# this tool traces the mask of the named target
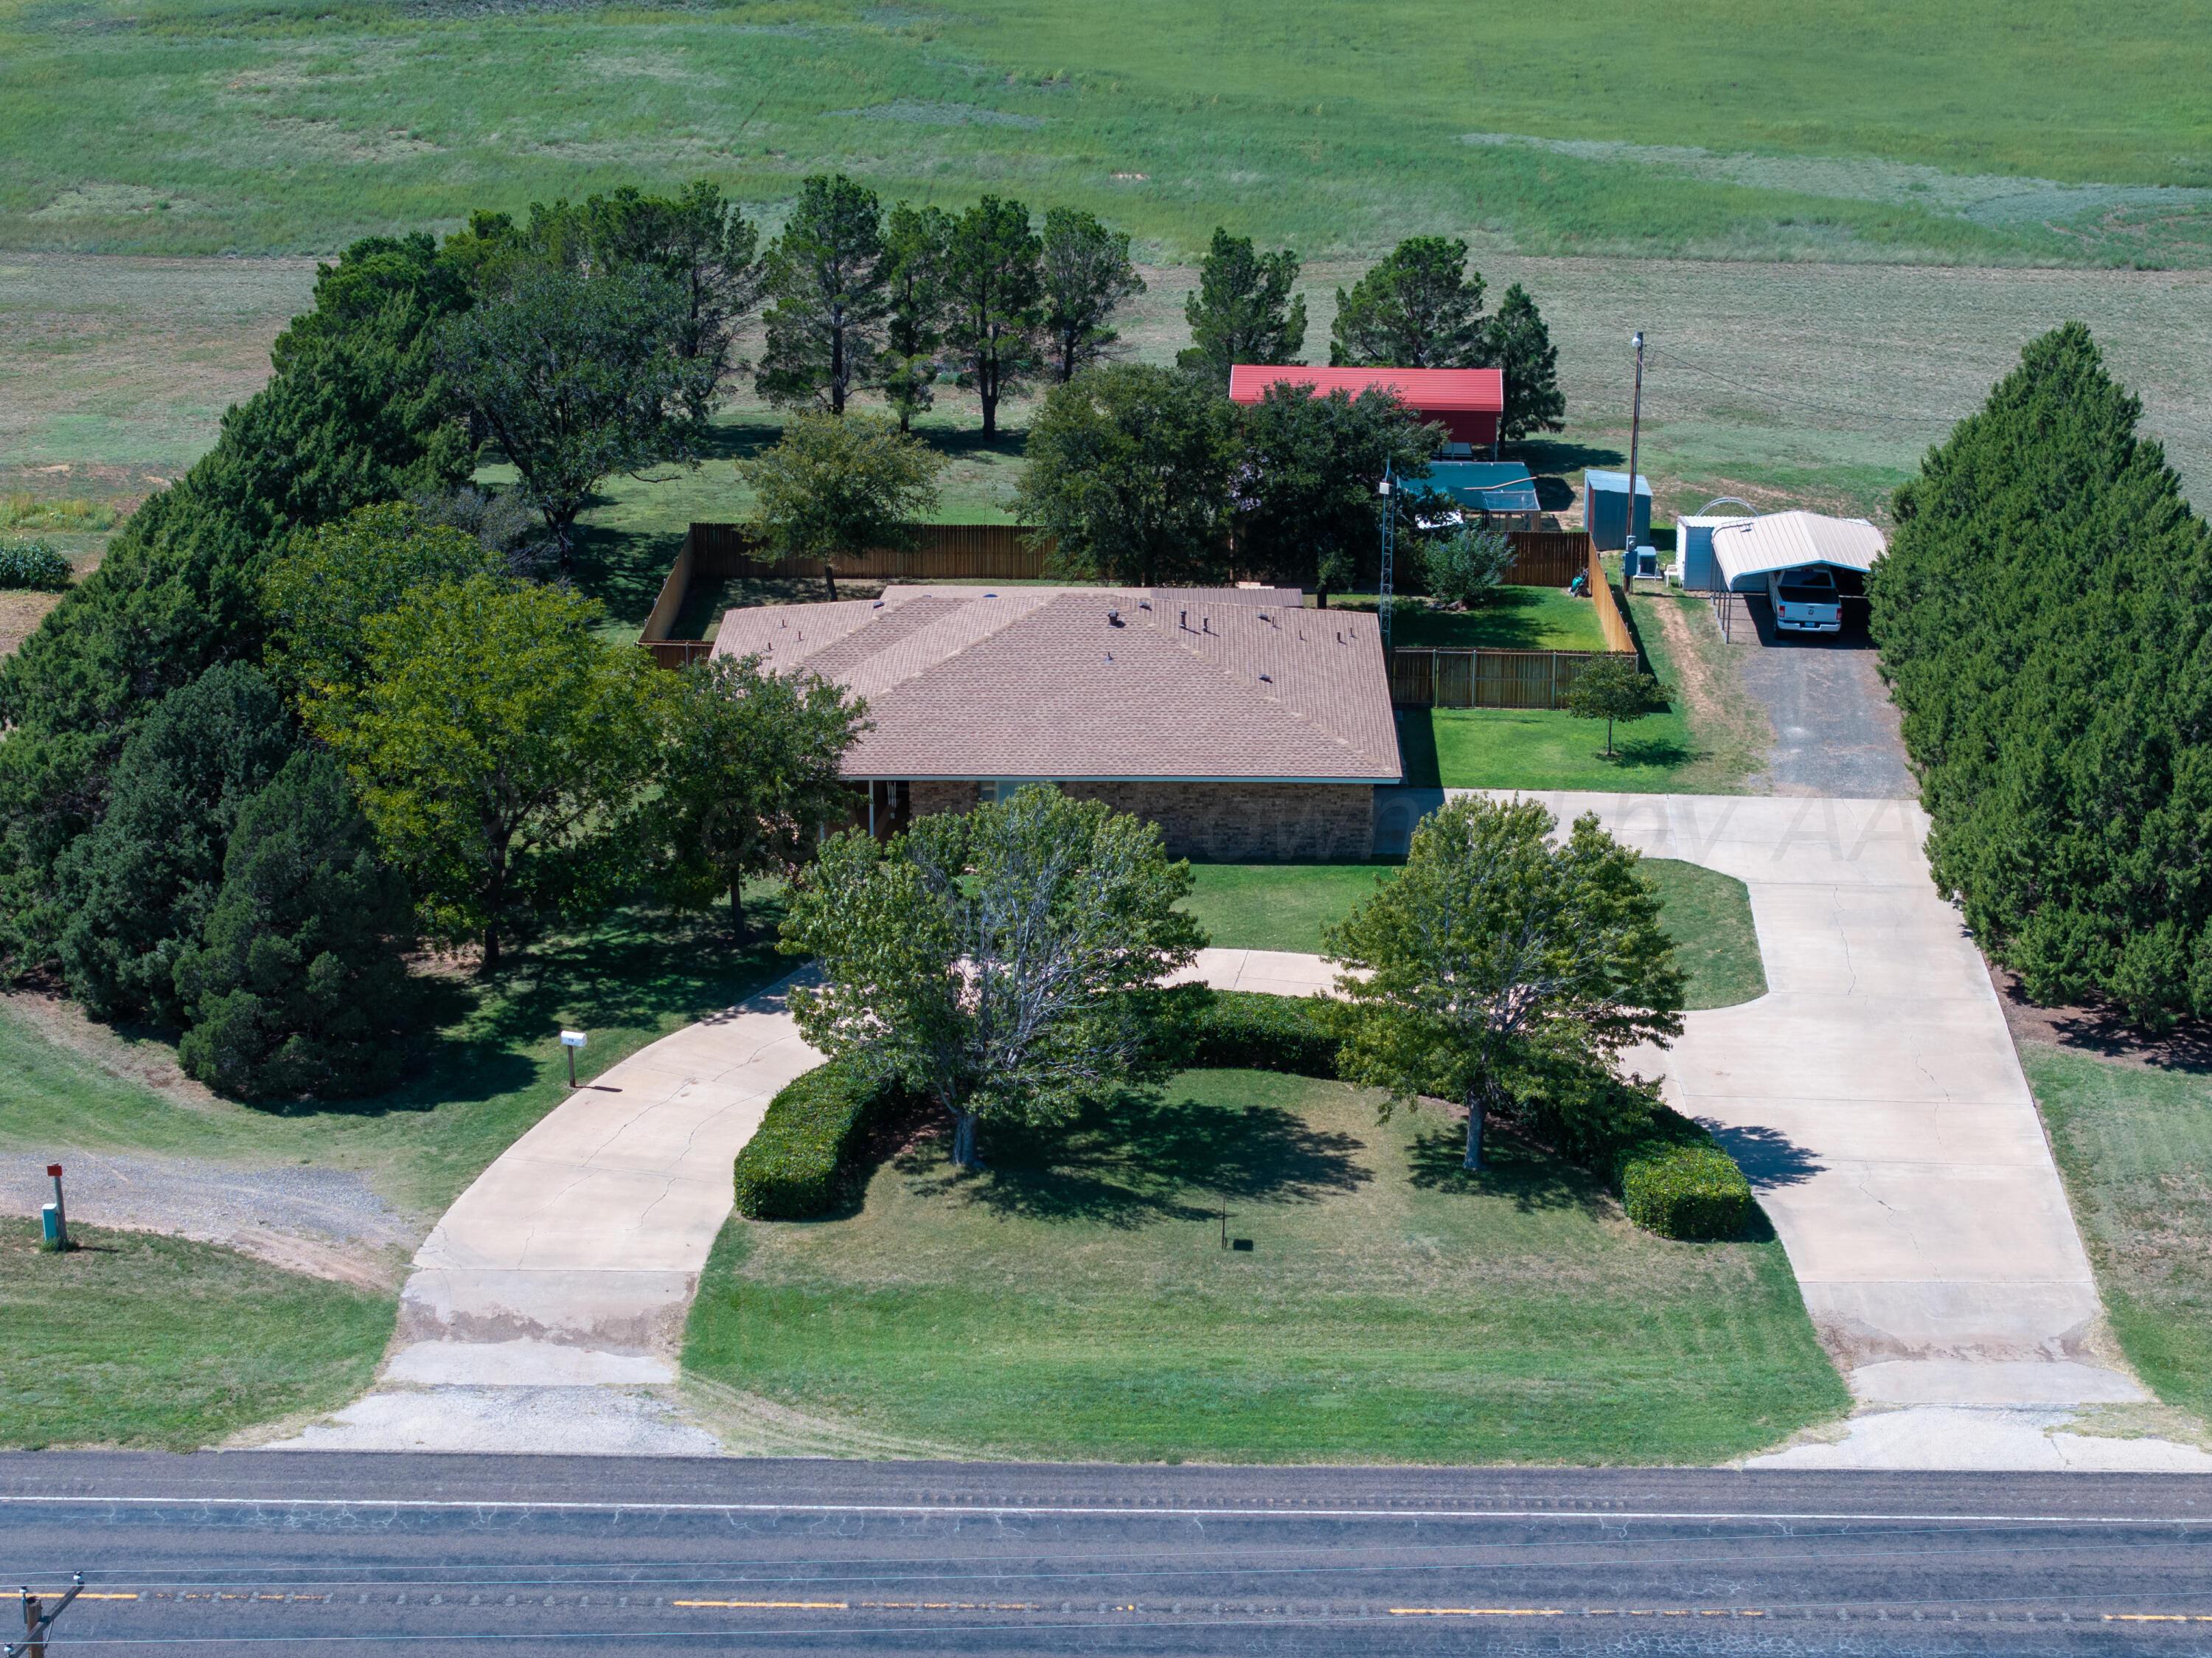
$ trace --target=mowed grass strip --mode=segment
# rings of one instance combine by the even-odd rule
[[[1342,919],[1382,883],[1395,878],[1396,866],[1387,863],[1325,863],[1257,865],[1194,863],[1194,889],[1182,906],[1197,917],[1217,948],[1320,953],[1324,927]],[[1678,860],[1645,857],[1638,867],[1660,897],[1663,921],[1689,982],[1686,1006],[1695,1009],[1729,1006],[1765,994],[1766,987],[1747,892],[1741,881],[1702,866]]]
[[[2129,1361],[2162,1401],[2212,1420],[2212,1076],[2201,1070],[2160,1070],[2118,1063],[2040,1043],[2021,1042],[2019,1050],[2097,1276],[2110,1323]]]
[[[340,1405],[366,1387],[394,1326],[394,1298],[283,1270],[213,1245],[149,1234],[71,1227],[80,1247],[64,1255],[39,1250],[36,1221],[9,1217],[0,1228],[0,1313],[9,1332],[5,1387],[0,1387],[0,1446],[27,1448],[88,1444],[183,1450],[215,1443],[255,1423]]]
[[[434,981],[444,1022],[422,1037],[418,1064],[398,1089],[368,1100],[263,1109],[210,1098],[186,1104],[141,1082],[132,1070],[174,1073],[174,1045],[155,1037],[117,1038],[86,1051],[64,1044],[30,1006],[0,998],[0,1148],[139,1150],[256,1165],[275,1160],[358,1171],[385,1199],[429,1222],[500,1153],[568,1094],[560,1030],[580,1027],[590,1034],[578,1068],[586,1080],[641,1046],[737,1001],[792,969],[774,947],[779,899],[765,883],[750,893],[752,932],[742,948],[730,944],[722,916],[692,917],[631,909],[567,936],[538,941],[489,983],[453,977]]]
[[[1405,610],[1393,619],[1393,643],[1403,647],[1598,652],[1607,649],[1597,619],[1595,601],[1558,588],[1525,586],[1503,587],[1482,605],[1466,611],[1423,608]]]
[[[812,1223],[732,1223],[717,1244],[691,1316],[684,1361],[689,1371],[820,1416],[994,1454],[1121,1460],[1709,1463],[1767,1444],[1846,1408],[1845,1390],[1818,1347],[1780,1247],[1769,1239],[1689,1247],[1636,1232],[1592,1174],[1500,1136],[1485,1175],[1460,1173],[1458,1125],[1426,1112],[1377,1123],[1375,1094],[1342,1084],[1226,1070],[1184,1074],[1156,1105],[1128,1104],[1049,1136],[987,1131],[988,1173],[957,1178],[933,1135],[877,1172],[855,1213]],[[1249,1253],[1221,1247],[1226,1232],[1255,1243]]]

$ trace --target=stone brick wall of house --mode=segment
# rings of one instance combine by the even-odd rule
[[[1373,790],[1368,785],[1235,783],[1135,783],[1067,785],[1069,795],[1101,799],[1116,809],[1147,817],[1161,824],[1170,856],[1255,863],[1296,860],[1358,861],[1371,856],[1373,843]]]
[[[1071,796],[1101,799],[1117,810],[1140,814],[1161,824],[1170,855],[1235,862],[1310,860],[1358,861],[1371,856],[1373,846],[1373,795],[1367,785],[1234,783],[1131,783],[1063,785]],[[916,781],[910,785],[913,815],[970,809],[981,795],[978,783]]]

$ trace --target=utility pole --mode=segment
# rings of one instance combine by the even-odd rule
[[[1627,482],[1624,542],[1624,591],[1632,588],[1637,539],[1635,533],[1635,503],[1637,497],[1641,388],[1644,369],[1644,336],[1640,328],[1632,335],[1635,356],[1634,387],[1632,415],[1632,438]]]
[[[25,1633],[24,1643],[6,1646],[3,1658],[46,1658],[46,1637],[54,1622],[82,1591],[83,1577],[82,1571],[74,1575],[70,1588],[64,1594],[51,1612],[42,1612],[42,1600],[24,1586],[21,1591]]]
[[[1382,518],[1380,552],[1378,607],[1381,643],[1386,656],[1391,647],[1391,604],[1394,587],[1395,528],[1396,512],[1396,490],[1392,462],[1386,460],[1386,473],[1378,488],[1382,499]]]

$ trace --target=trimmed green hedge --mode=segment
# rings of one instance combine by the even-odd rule
[[[1197,1011],[1188,1064],[1194,1069],[1243,1068],[1263,1070],[1333,1080],[1338,1077],[1339,1038],[1327,1028],[1313,1000],[1255,992],[1218,991]]]
[[[1661,1236],[1682,1240],[1715,1240],[1733,1238],[1741,1232],[1749,1215],[1753,1197],[1750,1184],[1733,1159],[1702,1126],[1664,1107],[1654,1119],[1652,1131],[1618,1154],[1613,1163],[1626,1211],[1634,1223]]]
[[[792,1081],[773,1097],[760,1126],[738,1155],[734,1167],[735,1204],[741,1214],[759,1220],[807,1219],[832,1208],[842,1192],[842,1174],[872,1119],[878,1102],[892,1094],[893,1088],[850,1063],[830,1061]]]
[[[64,554],[42,540],[27,539],[0,543],[0,589],[26,589],[58,591],[68,588],[73,582],[73,569]]]

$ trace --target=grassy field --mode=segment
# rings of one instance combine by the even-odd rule
[[[828,0],[582,8],[434,0],[406,8],[327,5],[321,0],[15,0],[0,11],[0,238],[14,245],[165,253],[325,252],[356,233],[460,222],[471,210],[708,173],[747,199],[780,204],[805,173],[839,166],[890,192],[953,201],[988,187],[1097,208],[1166,252],[1188,253],[1218,222],[1322,253],[1370,250],[1411,232],[1451,229],[1524,250],[2044,264],[2202,260],[2212,237],[2200,99],[2212,52],[2191,0],[2150,0],[2121,11],[2072,0],[1952,0],[1939,15],[1878,0],[1794,12],[1709,0],[1639,14],[1584,0],[1533,10],[1413,0],[1349,8],[1315,0],[1237,0],[1201,9],[1153,0],[1097,9],[1035,0],[968,0],[957,9]]]
[[[988,1174],[955,1179],[932,1137],[878,1171],[857,1213],[804,1225],[733,1222],[716,1245],[690,1320],[687,1370],[831,1418],[996,1454],[1125,1460],[1505,1462],[1708,1462],[1753,1449],[1845,1409],[1845,1391],[1817,1346],[1780,1247],[1767,1238],[1717,1246],[1674,1245],[1635,1231],[1588,1173],[1499,1136],[1492,1171],[1470,1179],[1459,1171],[1457,1129],[1425,1112],[1376,1124],[1373,1096],[1346,1086],[1260,1072],[1187,1073],[1156,1106],[1133,1103],[1051,1137],[988,1134]],[[1230,1234],[1255,1240],[1249,1254],[1220,1248],[1223,1210]]]
[[[1395,878],[1389,864],[1200,865],[1193,865],[1194,892],[1183,905],[1200,921],[1214,947],[1318,953],[1324,925],[1340,920],[1380,883]],[[1696,1009],[1729,1006],[1765,993],[1765,984],[1747,892],[1741,881],[1684,861],[1645,857],[1639,868],[1659,893],[1666,926],[1690,983],[1685,1005]]]
[[[0,1000],[0,1147],[134,1149],[252,1163],[295,1161],[359,1172],[387,1202],[428,1222],[489,1161],[566,1095],[565,1063],[557,1036],[564,1027],[589,1032],[579,1072],[592,1075],[670,1031],[733,1002],[790,967],[766,941],[734,951],[709,924],[645,913],[621,915],[599,930],[538,946],[485,987],[456,981],[448,990],[448,1021],[431,1042],[412,1080],[390,1095],[326,1107],[267,1112],[203,1096],[185,1104],[143,1079],[173,1071],[173,1048],[154,1037],[104,1039],[90,1050],[69,1045],[27,1008]],[[773,914],[757,904],[756,928],[773,928]]]
[[[2212,1193],[2212,1076],[2201,1070],[2160,1070],[2110,1061],[2045,1044],[2022,1042],[2019,1048],[2098,1278],[2110,1323],[2129,1361],[2162,1401],[2212,1420],[2212,1227],[2207,1220]]]
[[[68,1254],[45,1255],[35,1246],[35,1222],[10,1218],[0,1230],[0,1314],[13,1333],[7,1385],[0,1389],[0,1446],[20,1448],[97,1443],[181,1451],[218,1442],[242,1428],[296,1412],[334,1408],[365,1388],[392,1329],[396,1304],[391,1298],[281,1270],[213,1246],[146,1234],[73,1227],[80,1247]],[[23,1346],[30,1332],[37,1332],[35,1353]]]
[[[2212,277],[2202,273],[1988,270],[1528,257],[1484,250],[1480,261],[1494,290],[1519,280],[1540,298],[1559,348],[1569,430],[1526,455],[1539,472],[1572,477],[1585,465],[1620,465],[1626,456],[1627,331],[1640,325],[1650,334],[1641,459],[1666,514],[1693,509],[1716,495],[1881,516],[1888,493],[1954,419],[1977,405],[2031,336],[2072,316],[2090,320],[2118,373],[2145,399],[2147,424],[2201,496],[2212,488]],[[313,265],[298,260],[117,259],[0,253],[0,491],[127,505],[184,466],[211,441],[221,409],[262,383],[269,341],[306,300]],[[698,470],[611,481],[586,521],[585,576],[631,625],[649,607],[686,522],[742,516],[750,503],[729,462],[765,439],[775,417],[743,400],[724,412],[715,456]],[[1006,436],[991,450],[976,445],[972,402],[952,390],[924,424],[949,453],[944,516],[988,521],[1007,518],[1029,404],[1010,407]],[[1164,362],[1185,341],[1180,303],[1193,278],[1188,267],[1156,267],[1125,332],[1139,359]],[[1330,260],[1308,267],[1309,356],[1324,356],[1335,286],[1357,277],[1358,263]],[[94,533],[71,545],[88,555],[105,537]]]

